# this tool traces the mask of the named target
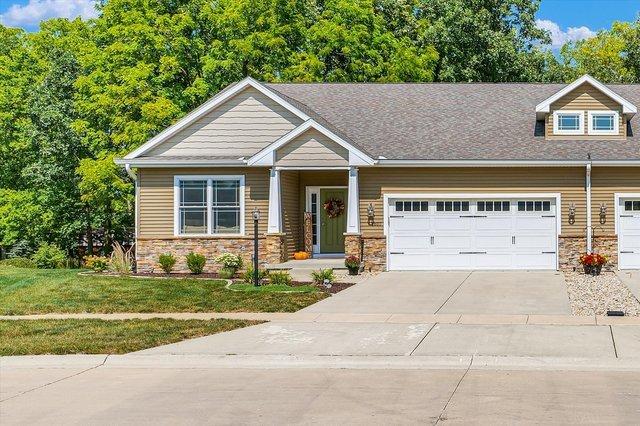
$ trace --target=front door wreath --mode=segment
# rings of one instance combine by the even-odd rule
[[[326,213],[329,218],[336,218],[343,214],[345,209],[344,203],[341,199],[335,198],[330,198],[324,202],[323,207]]]

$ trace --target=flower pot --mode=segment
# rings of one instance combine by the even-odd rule
[[[583,264],[584,273],[587,275],[591,275],[592,273],[592,265]]]
[[[358,275],[359,269],[359,267],[354,267],[356,268],[348,268],[348,274],[351,275]]]
[[[593,265],[591,268],[591,274],[594,276],[601,275],[602,265]]]

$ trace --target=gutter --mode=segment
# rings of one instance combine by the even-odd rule
[[[380,158],[377,165],[389,167],[483,167],[576,167],[585,166],[589,164],[600,166],[623,167],[640,167],[640,160],[558,160],[393,160]]]

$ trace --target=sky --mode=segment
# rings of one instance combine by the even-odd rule
[[[640,0],[542,0],[540,9],[536,16],[538,26],[551,31],[552,43],[551,48],[558,48],[567,41],[574,41],[592,37],[599,30],[608,29],[615,20],[630,21],[635,19],[640,11]],[[37,30],[40,21],[54,17],[62,17],[73,18],[79,16],[87,19],[95,16],[94,0],[0,0],[0,23],[9,26],[22,27],[29,31]]]

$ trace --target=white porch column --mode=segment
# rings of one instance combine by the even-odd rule
[[[348,188],[347,219],[347,225],[346,234],[360,234],[359,206],[359,196],[358,173],[358,167],[352,167],[349,169]]]
[[[281,200],[280,171],[275,169],[275,167],[270,170],[269,199],[268,224],[267,231],[269,233],[280,233],[282,229],[281,222],[281,210],[282,212]]]

